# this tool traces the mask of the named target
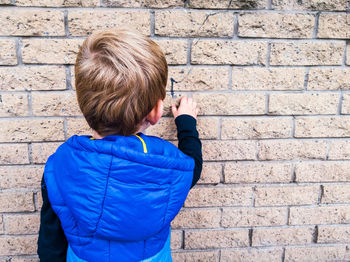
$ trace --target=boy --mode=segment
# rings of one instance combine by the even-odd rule
[[[191,98],[183,97],[178,108],[173,104],[172,109],[178,131],[179,149],[170,143],[159,138],[141,134],[146,128],[157,123],[162,114],[168,70],[164,54],[156,44],[148,38],[130,31],[120,30],[100,32],[92,35],[85,40],[78,54],[75,67],[76,89],[79,106],[90,127],[94,130],[93,136],[72,136],[47,160],[42,185],[43,204],[41,212],[41,221],[38,244],[38,253],[41,261],[171,261],[170,248],[170,223],[177,214],[184,202],[190,188],[194,186],[199,179],[202,167],[201,143],[196,128],[197,107]]]

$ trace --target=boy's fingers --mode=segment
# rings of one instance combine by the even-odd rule
[[[175,114],[177,111],[176,105],[174,104],[173,103],[171,107],[173,115],[175,115]]]

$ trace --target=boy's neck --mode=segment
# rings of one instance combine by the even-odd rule
[[[144,132],[150,125],[151,124],[147,121],[145,121],[141,126],[137,132],[135,132],[135,134]],[[105,137],[103,136],[102,136],[97,132],[94,130],[93,131],[93,138],[96,139],[102,139]]]

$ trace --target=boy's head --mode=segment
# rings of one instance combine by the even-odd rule
[[[110,30],[93,34],[85,40],[78,53],[75,66],[75,80],[78,103],[90,127],[102,136],[113,135],[130,135],[136,133],[149,113],[165,98],[168,70],[164,54],[158,45],[147,37],[132,31],[122,30]]]

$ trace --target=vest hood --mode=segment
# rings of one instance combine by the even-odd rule
[[[179,211],[189,191],[193,175],[194,161],[168,142],[158,138],[139,134],[140,138],[136,136],[108,136],[103,139],[94,140],[87,136],[73,136],[58,148],[55,154],[50,157],[45,168],[45,179],[48,189],[49,198],[53,208],[59,217],[68,240],[72,246],[77,245],[83,245],[94,238],[116,241],[140,241],[155,235],[168,226]],[[143,140],[148,152],[144,152]]]

